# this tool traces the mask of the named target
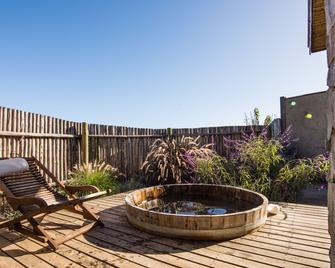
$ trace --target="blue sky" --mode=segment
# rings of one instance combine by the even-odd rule
[[[326,89],[326,56],[324,52],[309,55],[307,47],[307,0],[256,0],[252,1],[238,0],[143,0],[123,1],[101,0],[97,1],[79,0],[37,0],[25,1],[9,0],[0,2],[0,105],[54,116],[70,120],[142,127],[194,127],[243,124],[244,115],[257,106],[263,114],[279,115],[279,97],[297,95]]]

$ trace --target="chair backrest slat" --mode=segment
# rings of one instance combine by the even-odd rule
[[[9,185],[16,186],[31,184],[35,184],[43,182],[42,180],[36,180],[33,178],[25,178],[27,179],[14,180],[10,181],[6,181],[6,185],[11,186]]]

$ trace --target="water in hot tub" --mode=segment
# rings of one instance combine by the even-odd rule
[[[193,215],[219,215],[237,212],[249,209],[253,206],[244,203],[233,201],[218,201],[199,198],[175,197],[166,198],[153,200],[152,201],[153,206],[148,206],[148,210],[154,211],[172,214]]]

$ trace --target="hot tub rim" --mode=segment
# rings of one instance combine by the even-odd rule
[[[219,218],[226,217],[237,216],[255,211],[262,209],[263,206],[267,206],[269,203],[268,198],[262,194],[257,192],[240,187],[239,187],[228,185],[208,184],[196,183],[194,184],[171,184],[152,186],[135,190],[127,194],[125,198],[125,203],[129,206],[142,211],[144,212],[148,212],[159,215],[172,215],[178,217],[182,217],[187,218],[191,217],[202,218],[210,218],[221,217]],[[212,215],[194,215],[176,214],[161,212],[150,210],[143,208],[131,203],[130,200],[131,196],[137,191],[142,191],[140,190],[148,189],[147,190],[159,187],[165,188],[166,187],[172,187],[174,186],[203,186],[216,187],[233,188],[248,192],[255,195],[260,197],[263,201],[262,203],[253,208],[247,210],[243,210],[238,212],[222,214]]]

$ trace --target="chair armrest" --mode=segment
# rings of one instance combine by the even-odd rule
[[[85,192],[87,192],[96,193],[101,191],[95,186],[91,185],[83,185],[81,186],[65,186],[65,188],[70,194],[74,194],[80,191]]]
[[[41,198],[37,197],[9,197],[7,196],[6,198],[8,202],[13,208],[13,209],[17,209],[20,206],[25,205],[23,206],[30,205],[36,205],[41,208],[44,208],[48,206],[45,200]]]

